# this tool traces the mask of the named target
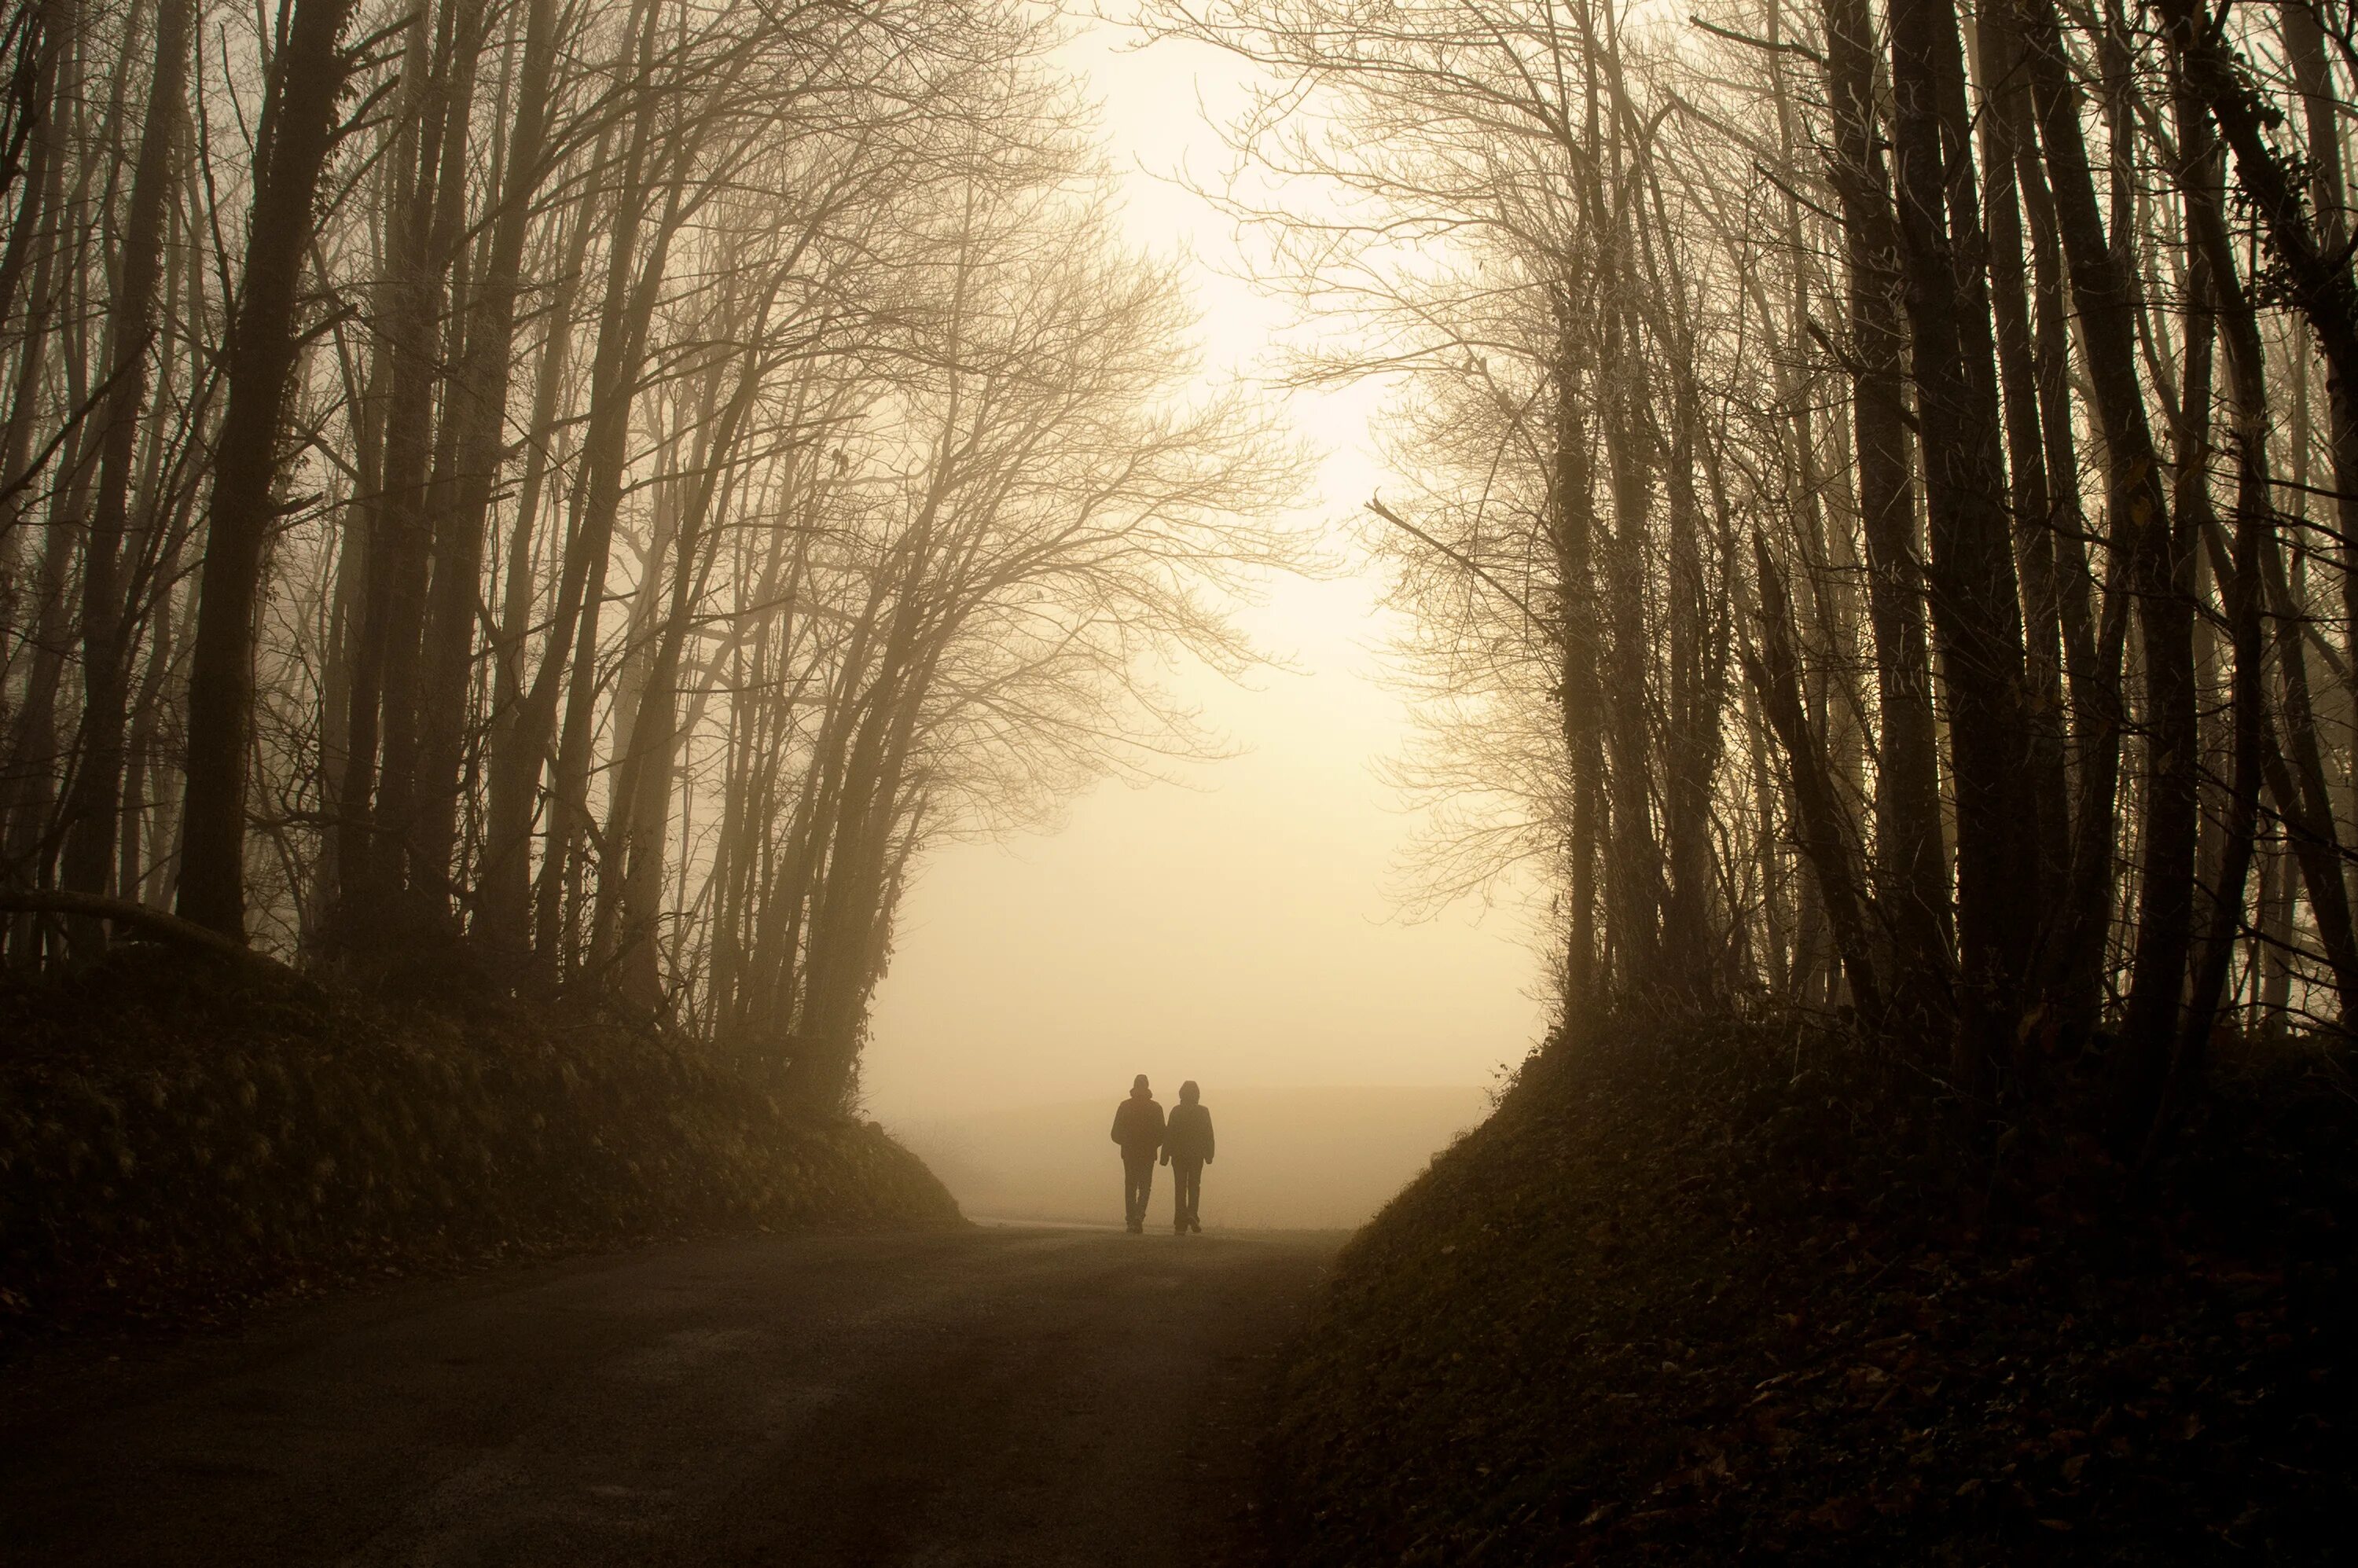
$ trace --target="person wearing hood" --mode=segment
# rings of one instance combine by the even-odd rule
[[[1125,1173],[1125,1204],[1128,1229],[1133,1233],[1142,1233],[1156,1161],[1164,1135],[1164,1111],[1152,1097],[1146,1074],[1136,1076],[1130,1097],[1117,1107],[1110,1137],[1120,1147]]]
[[[1212,1122],[1207,1108],[1201,1104],[1199,1086],[1192,1079],[1180,1086],[1178,1105],[1170,1112],[1163,1143],[1163,1162],[1174,1170],[1175,1233],[1202,1232],[1198,1210],[1202,1167],[1213,1161],[1215,1145]]]

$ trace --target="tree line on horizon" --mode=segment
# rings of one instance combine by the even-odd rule
[[[2345,1043],[2358,983],[2350,869],[2358,836],[2358,308],[2347,138],[2358,81],[2358,12],[2341,0],[1707,0],[1693,7],[1568,0],[1165,0],[1156,27],[1252,63],[1264,83],[1230,124],[1239,172],[1213,194],[1263,241],[1258,265],[1319,330],[1294,370],[1303,384],[1383,379],[1392,479],[1368,524],[1414,628],[1406,666],[1427,720],[1401,782],[1446,810],[1423,867],[1440,897],[1524,874],[1543,889],[1566,1022],[1644,1008],[1806,1008],[1898,1041],[1968,1106],[2024,1106],[2093,1059],[2132,1152],[2168,1127],[2222,1032]]]
[[[356,979],[438,985],[454,964],[526,997],[588,988],[775,1071],[796,1104],[844,1107],[903,887],[929,845],[1036,818],[1088,779],[1200,748],[1194,715],[1158,677],[1182,656],[1234,671],[1249,654],[1223,615],[1241,576],[1295,560],[1298,543],[1270,522],[1293,491],[1299,460],[1252,404],[1196,380],[1192,308],[1174,266],[1124,243],[1084,102],[1051,55],[1062,34],[1037,7],[994,0],[303,0],[246,9],[189,0],[11,0],[0,38],[0,917],[15,969],[81,962],[103,949],[108,921],[165,921]]]

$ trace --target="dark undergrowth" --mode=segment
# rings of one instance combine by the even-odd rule
[[[2353,1196],[2358,1196],[2358,1111],[2345,1077],[2296,1045],[2220,1063],[2197,1118],[2139,1184],[2085,1141],[2030,1126],[1996,1133],[1988,1152],[1967,1152],[1933,1092],[1858,1048],[1770,1027],[1720,1025],[1630,1032],[1534,1055],[1491,1119],[1443,1156],[1348,1246],[1288,1378],[1272,1458],[1285,1562],[1306,1564],[1626,1563],[2315,1563],[2345,1561],[2358,1504],[2351,1349]]]
[[[524,1008],[479,996],[392,1002],[227,970],[211,960],[128,947],[79,975],[0,985],[0,1356],[60,1331],[152,1322],[179,1325],[222,1320],[260,1302],[368,1281],[708,1230],[959,1223],[954,1202],[921,1162],[872,1124],[790,1117],[759,1083],[691,1044],[593,1014]]]

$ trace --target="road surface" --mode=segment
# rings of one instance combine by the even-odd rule
[[[1273,1358],[1339,1238],[984,1228],[951,1233],[701,1240],[290,1309],[241,1333],[171,1345],[69,1346],[0,1375],[0,1560],[8,1564],[676,1564],[1206,1565],[1250,1558],[1251,1431]]]

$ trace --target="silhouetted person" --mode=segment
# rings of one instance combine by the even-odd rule
[[[1170,1112],[1163,1145],[1163,1162],[1174,1168],[1175,1233],[1201,1232],[1198,1206],[1202,1168],[1214,1158],[1214,1131],[1208,1110],[1200,1102],[1200,1089],[1193,1079],[1181,1085],[1178,1105]]]
[[[1163,1108],[1152,1098],[1146,1074],[1137,1076],[1130,1097],[1117,1107],[1110,1137],[1120,1147],[1125,1174],[1125,1203],[1128,1229],[1134,1233],[1142,1232],[1156,1160],[1165,1132]]]

